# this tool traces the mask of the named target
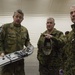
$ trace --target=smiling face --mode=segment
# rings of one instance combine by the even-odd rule
[[[70,9],[70,14],[71,20],[74,24],[75,22],[75,6],[72,6]]]
[[[48,31],[49,31],[53,30],[55,23],[54,24],[54,19],[53,18],[49,18],[48,20],[47,18],[46,27]]]

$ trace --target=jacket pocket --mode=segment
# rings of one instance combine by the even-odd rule
[[[7,44],[10,44],[11,45],[16,43],[16,35],[14,34],[8,34],[7,39]]]

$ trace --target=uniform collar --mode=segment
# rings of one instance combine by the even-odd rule
[[[75,32],[75,24],[72,24],[71,27]]]
[[[17,27],[21,27],[21,24],[14,24],[12,21],[11,26],[11,27],[15,27],[13,26]]]
[[[54,28],[52,32],[49,34],[53,35],[56,35],[56,28]],[[47,33],[47,29],[44,33],[44,34]]]

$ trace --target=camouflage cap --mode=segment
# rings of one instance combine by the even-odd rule
[[[51,39],[47,39],[47,37],[44,41],[43,52],[45,55],[50,55],[50,54],[52,50],[52,40]]]

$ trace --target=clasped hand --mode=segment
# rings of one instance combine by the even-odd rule
[[[48,34],[44,34],[45,36],[45,38],[49,39],[53,37],[52,35]]]

